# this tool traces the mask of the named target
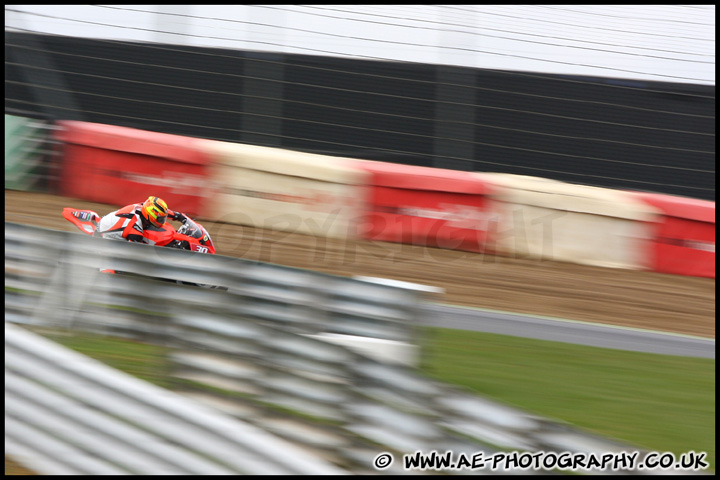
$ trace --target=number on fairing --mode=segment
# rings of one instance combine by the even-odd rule
[[[197,245],[193,245],[194,250],[197,252],[204,253],[208,253],[208,248],[204,246]]]

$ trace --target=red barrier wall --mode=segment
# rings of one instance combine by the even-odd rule
[[[632,192],[641,200],[661,210],[664,215],[653,239],[651,256],[653,263],[653,270],[658,272],[702,277],[715,278],[715,203],[710,201],[667,195],[639,192]]]
[[[371,173],[369,211],[361,223],[361,236],[367,239],[479,252],[490,251],[491,239],[495,217],[488,195],[495,190],[489,183],[467,172],[366,161],[360,161],[353,165]]]
[[[72,121],[60,121],[56,136],[63,144],[63,167],[61,189],[63,195],[101,203],[121,205],[142,201],[150,195],[160,196],[168,202],[170,208],[194,216],[203,215],[203,203],[210,190],[208,165],[210,161],[207,154],[196,146],[193,138],[109,125]]]

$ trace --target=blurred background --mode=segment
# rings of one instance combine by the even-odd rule
[[[391,473],[400,473],[398,455],[418,450],[494,451],[498,449],[637,448],[674,452],[707,451],[714,471],[714,386],[715,5],[590,6],[568,5],[5,5],[6,217],[6,335],[11,332],[13,359],[32,354],[31,342],[8,328],[8,319],[124,372],[208,404],[300,447],[321,471],[329,465],[354,473],[378,473],[370,466],[375,454],[387,450],[397,456]],[[436,215],[428,231],[457,234],[461,228],[446,229],[443,202],[461,204],[457,213],[466,225],[491,204],[468,202],[486,195],[486,185],[501,185],[505,202],[527,203],[525,228],[541,222],[529,214],[544,194],[565,200],[547,207],[561,212],[590,199],[599,203],[556,229],[555,246],[589,252],[593,234],[609,257],[619,249],[605,238],[623,238],[623,249],[645,235],[651,208],[628,197],[590,194],[587,187],[677,196],[687,213],[670,234],[649,229],[664,253],[693,250],[696,275],[600,266],[515,252],[496,256],[490,250],[433,248],[417,238],[325,237],[245,225],[197,211],[217,245],[220,261],[189,275],[232,284],[228,292],[177,290],[146,283],[93,282],[87,266],[104,266],[112,256],[100,247],[88,260],[60,212],[67,205],[107,213],[121,204],[67,187],[85,182],[77,159],[134,173],[142,161],[157,161],[152,132],[276,150],[381,162],[372,180],[394,178],[400,191],[407,176],[426,177],[426,184],[465,183],[479,189],[413,207],[408,215]],[[50,430],[47,451],[59,433],[32,408],[35,389],[22,382],[53,383],[21,361],[7,363],[12,391],[13,452],[6,451],[6,474],[31,473],[12,459],[39,457],[19,447],[39,437],[26,426]],[[400,365],[317,343],[308,336],[346,333],[373,343],[371,351],[404,357]],[[120,134],[111,141],[126,157],[102,146],[105,130],[87,130],[82,142],[67,121],[131,128],[149,132],[142,147]],[[340,205],[359,192],[343,185],[302,212],[319,225]],[[607,207],[617,214],[621,199],[634,207],[632,223],[620,215],[609,228],[582,223]],[[290,196],[297,192],[271,176],[236,188]],[[111,472],[80,455],[73,471]],[[369,283],[356,277],[377,277],[410,283],[402,287]],[[167,264],[126,252],[150,272]],[[195,189],[179,175],[162,188]],[[303,178],[307,190],[329,181]],[[621,327],[653,330],[649,337]],[[166,307],[158,298],[175,298],[178,304]],[[576,321],[614,326],[598,330]],[[672,258],[686,269],[689,257]],[[303,157],[308,171],[316,157]],[[501,175],[478,181],[486,171]],[[275,159],[284,169],[293,162]]]
[[[576,183],[714,199],[714,5],[615,6],[420,6],[295,6],[291,5],[245,6],[45,6],[6,6],[6,108],[53,118],[119,125],[168,133],[350,157],[470,171],[490,171],[537,176]]]

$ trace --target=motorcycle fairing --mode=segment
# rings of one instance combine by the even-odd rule
[[[93,235],[97,226],[97,222],[102,218],[97,213],[91,210],[77,210],[70,207],[63,208],[62,216],[86,234]]]

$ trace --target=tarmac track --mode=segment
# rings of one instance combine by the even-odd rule
[[[428,304],[419,320],[421,325],[483,332],[613,349],[659,354],[715,359],[715,340],[693,336],[607,325],[527,315],[487,311],[441,304]]]

